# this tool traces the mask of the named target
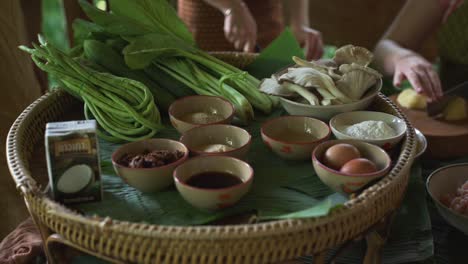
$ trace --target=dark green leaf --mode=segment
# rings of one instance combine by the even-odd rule
[[[127,39],[131,42],[123,51],[127,65],[131,68],[136,69],[146,68],[156,58],[164,56],[175,56],[179,55],[179,50],[188,51],[194,51],[195,49],[168,35],[154,33]]]
[[[194,45],[193,37],[183,22],[179,18],[176,12],[170,5],[167,0],[111,0],[110,5],[112,12],[133,21],[137,24],[144,25],[149,28],[151,28],[151,32],[156,33],[165,34],[183,41],[191,45]]]
[[[136,23],[133,21],[125,17],[119,16],[115,14],[103,11],[97,8],[85,0],[80,0],[80,4],[83,10],[90,19],[110,33],[123,36],[133,36],[146,34],[152,32],[150,28],[144,25]]]
[[[279,215],[274,215],[270,217],[273,219],[280,219],[301,218],[305,218],[316,217],[326,215],[332,210],[336,208],[341,207],[347,200],[347,198],[340,194],[336,193],[329,196],[323,200],[313,205],[309,208],[299,211],[287,214]],[[264,216],[263,219],[269,219],[270,216]]]
[[[293,64],[292,57],[293,56],[304,58],[304,52],[300,47],[292,32],[288,28],[267,47],[263,50],[253,63],[249,65],[246,69],[250,74],[258,78],[267,78],[271,76],[271,74],[289,65]]]
[[[74,45],[78,45],[82,44],[84,40],[89,39],[103,39],[112,38],[116,36],[107,32],[106,32],[104,28],[94,23],[80,19],[76,19],[73,23],[72,28],[73,26],[74,40]]]

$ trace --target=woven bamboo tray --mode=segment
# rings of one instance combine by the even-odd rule
[[[72,211],[48,198],[43,192],[40,183],[45,186],[47,182],[43,145],[45,126],[48,122],[80,117],[82,109],[80,102],[62,91],[55,91],[46,94],[27,107],[12,126],[7,139],[7,157],[10,170],[20,192],[47,245],[57,237],[51,234],[58,234],[66,244],[102,258],[118,263],[138,262],[143,263],[268,263],[292,259],[305,255],[322,256],[327,250],[363,235],[372,227],[384,219],[398,208],[406,190],[410,170],[416,150],[414,130],[400,110],[387,98],[380,93],[371,108],[398,116],[404,120],[409,128],[394,167],[383,179],[347,202],[343,208],[335,210],[327,216],[315,218],[274,221],[262,223],[215,226],[195,226],[191,227],[150,225],[143,223],[134,223],[94,217],[86,217]],[[242,55],[234,53],[215,53],[217,57],[239,67],[247,66],[254,58],[253,54]]]

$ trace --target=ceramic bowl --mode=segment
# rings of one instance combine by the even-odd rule
[[[350,194],[360,190],[370,182],[382,177],[389,171],[391,164],[391,159],[385,150],[375,145],[355,140],[332,140],[322,143],[316,147],[312,155],[312,161],[315,171],[320,179],[328,186],[335,191],[346,194]],[[355,174],[343,173],[328,167],[322,162],[324,154],[328,148],[339,143],[347,143],[353,145],[360,151],[361,156],[370,160],[376,164],[378,171],[374,173],[362,174]]]
[[[446,194],[455,194],[457,189],[468,180],[468,163],[461,163],[447,166],[440,168],[432,173],[428,178],[426,182],[426,187],[428,192],[435,204],[439,212],[446,221],[459,230],[468,235],[468,216],[462,215],[450,209],[440,201]]]
[[[424,154],[427,148],[427,144],[428,145],[426,137],[423,135],[421,131],[415,128],[415,131],[417,143],[417,149],[416,153],[415,158],[418,158]]]
[[[405,122],[401,119],[393,115],[381,112],[367,111],[353,111],[355,112],[342,113],[337,115],[330,120],[329,124],[334,135],[338,139],[353,139],[369,143],[374,144],[388,150],[392,148],[402,140],[405,135],[407,128]],[[383,121],[388,125],[396,132],[396,136],[386,138],[378,139],[364,139],[351,136],[344,133],[345,129],[349,126],[365,121],[370,121],[368,120],[379,121]]]
[[[159,138],[161,139],[151,139],[134,142],[123,145],[114,152],[112,156],[112,163],[117,174],[129,185],[143,192],[155,192],[163,189],[173,184],[173,179],[172,175],[175,168],[184,162],[188,157],[189,152],[185,145],[175,140],[165,139]],[[151,168],[131,168],[122,165],[117,162],[126,154],[136,154],[145,152],[147,150],[151,151],[156,150],[161,150],[180,151],[184,153],[182,158],[172,163],[163,166]]]
[[[253,179],[253,170],[250,165],[243,161],[232,157],[222,156],[201,156],[190,159],[175,169],[174,174],[174,179],[177,190],[186,201],[195,207],[206,210],[216,210],[228,207],[239,201],[250,189]],[[186,183],[191,177],[204,172],[222,172],[229,173],[239,178],[242,182],[233,186],[225,188],[214,189],[194,187]]]
[[[180,142],[186,145],[190,152],[193,156],[202,155],[220,155],[229,156],[241,159],[245,158],[250,148],[251,142],[251,135],[245,130],[235,126],[223,124],[219,124],[215,125],[208,125],[195,127],[185,132],[180,139]],[[221,146],[226,146],[233,149],[219,151]],[[211,147],[211,151],[207,149]]]
[[[176,128],[179,133],[183,133],[194,127],[210,124],[230,124],[233,118],[235,111],[234,106],[228,101],[220,97],[212,96],[197,95],[195,96],[190,96],[184,97],[173,102],[168,109],[171,124]]]
[[[346,104],[325,106],[314,106],[306,104],[300,103],[281,97],[280,101],[283,107],[289,114],[294,115],[300,115],[309,116],[317,118],[321,120],[327,121],[337,114],[342,113],[366,109],[372,102],[382,88],[382,81],[383,80],[379,79],[376,85],[370,88],[363,98],[358,101]]]
[[[309,159],[312,152],[316,146],[330,137],[330,129],[326,123],[314,118],[303,116],[282,116],[270,120],[264,123],[261,128],[261,135],[264,143],[276,154],[282,158],[290,160],[305,160]]]

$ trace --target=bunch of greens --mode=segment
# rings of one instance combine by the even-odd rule
[[[87,58],[109,69],[112,63],[99,62],[91,53],[100,54],[94,50],[96,42],[90,45],[89,40],[100,41],[101,47],[106,47],[124,58],[127,67],[126,72],[130,70],[145,74],[147,78],[157,82],[166,88],[168,92],[175,96],[185,95],[193,91],[198,94],[222,96],[235,105],[237,118],[245,123],[253,119],[253,107],[267,113],[271,111],[273,103],[269,96],[263,94],[258,91],[259,80],[245,72],[222,61],[197,48],[191,34],[166,0],[110,0],[111,13],[97,9],[86,1],[81,0],[80,3],[84,11],[93,22],[76,21],[75,26],[75,35],[83,44]]]
[[[149,138],[153,136],[162,128],[160,114],[154,102],[152,94],[146,86],[137,81],[119,77],[106,73],[99,72],[85,65],[78,59],[64,53],[40,37],[39,38],[40,45],[33,43],[33,49],[21,45],[20,49],[30,53],[35,64],[41,69],[53,75],[61,81],[64,89],[84,102],[85,115],[87,119],[92,118],[96,119],[100,126],[98,133],[101,137],[111,142],[132,141]]]

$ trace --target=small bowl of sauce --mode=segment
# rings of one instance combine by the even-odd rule
[[[231,187],[242,183],[242,180],[238,177],[228,172],[212,171],[202,172],[193,176],[188,179],[186,183],[192,187],[212,189],[218,189]]]
[[[229,156],[241,159],[244,159],[248,153],[251,143],[251,135],[245,130],[237,126],[222,124],[217,124],[213,125],[206,125],[193,128],[187,131],[181,136],[180,141],[185,145],[186,145],[192,156],[199,156],[220,155]]]
[[[253,169],[249,164],[241,160],[232,157],[224,156],[202,156],[193,158],[178,166],[174,172],[174,181],[177,189],[183,198],[189,203],[195,207],[205,210],[217,210],[232,206],[240,200],[250,189],[253,179]]]
[[[211,124],[230,124],[234,116],[235,110],[233,105],[228,101],[220,97],[214,96],[196,95],[194,96],[190,96],[184,97],[173,102],[170,106],[168,111],[169,113],[171,123],[181,134],[194,127]]]

